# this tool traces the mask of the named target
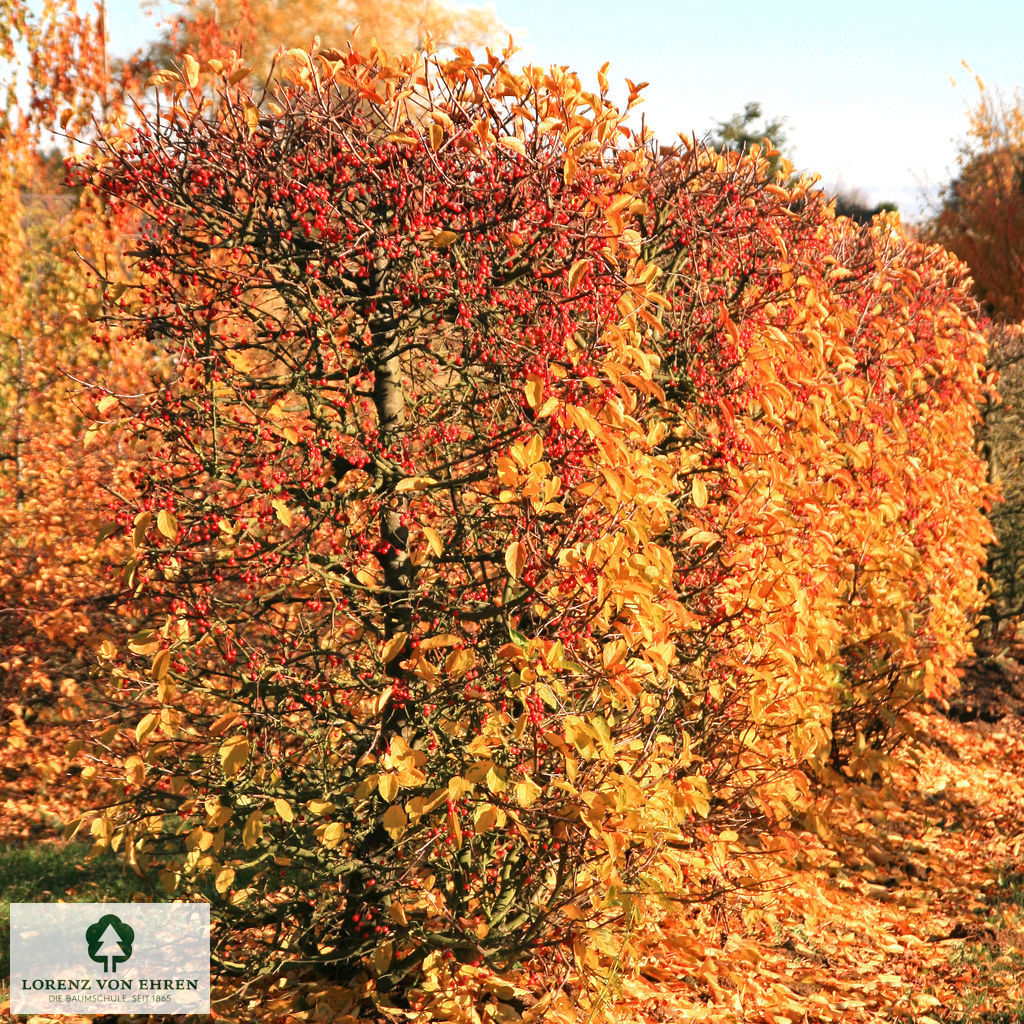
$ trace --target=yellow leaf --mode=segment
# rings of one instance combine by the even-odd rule
[[[173,514],[169,511],[165,509],[158,512],[157,522],[157,526],[160,533],[168,539],[173,540],[177,537],[178,529],[177,523]]]
[[[522,156],[526,157],[526,150],[522,141],[514,136],[507,136],[499,139],[497,143],[517,153]]]
[[[472,650],[460,649],[450,653],[444,664],[445,673],[455,679],[461,679],[476,663],[476,656]]]
[[[434,478],[421,476],[402,478],[395,487],[396,492],[415,491],[425,490],[430,486],[437,482]]]
[[[513,790],[516,801],[521,807],[528,807],[535,803],[541,792],[540,787],[530,779],[527,778],[515,785]]]
[[[217,875],[215,879],[215,888],[217,892],[223,895],[231,887],[235,877],[235,869],[228,867],[224,867]]]
[[[257,843],[263,832],[263,813],[259,810],[255,810],[249,815],[243,828],[242,835],[243,845],[246,849],[250,849]]]
[[[436,635],[425,639],[420,643],[419,648],[422,652],[444,647],[454,646],[461,642],[461,638],[457,635],[445,633]]]
[[[454,846],[456,850],[461,849],[463,837],[461,825],[457,816],[450,807],[446,817],[448,828],[454,840]]]
[[[491,793],[499,793],[505,791],[507,788],[506,782],[500,776],[492,764],[487,770],[484,779],[486,786]]]
[[[169,669],[170,659],[170,654],[169,650],[165,649],[158,652],[154,658],[150,673],[152,679],[158,682],[166,676]]]
[[[577,174],[578,168],[578,164],[575,158],[570,153],[565,159],[563,169],[563,180],[566,185],[572,184]]]
[[[132,538],[134,547],[141,547],[145,540],[145,534],[152,522],[152,516],[150,512],[145,511],[138,514],[135,518]]]
[[[539,434],[534,434],[524,449],[524,456],[527,462],[531,466],[539,461],[543,453],[543,442]]]
[[[472,784],[465,779],[459,776],[454,776],[448,780],[447,791],[447,795],[451,800],[456,801],[472,790]]]
[[[430,549],[438,558],[443,554],[444,546],[438,533],[432,527],[423,527],[422,531]]]
[[[430,126],[430,146],[433,151],[437,151],[440,147],[444,138],[444,130],[440,124],[435,123]]]
[[[511,577],[516,580],[520,579],[526,562],[526,551],[524,546],[521,542],[515,541],[508,548],[505,555],[505,564],[508,572]]]
[[[535,375],[530,375],[527,380],[524,390],[530,408],[535,411],[540,407],[543,401],[544,385],[543,380]]]
[[[702,776],[688,776],[680,780],[679,790],[682,803],[702,817],[707,817],[710,809],[710,795],[707,780]]]
[[[493,804],[484,804],[477,807],[474,812],[474,831],[478,834],[484,833],[494,827],[497,823],[498,818],[497,809]]]
[[[138,743],[143,743],[146,739],[154,730],[158,723],[159,717],[158,713],[152,712],[147,714],[138,722],[135,732],[136,738]]]
[[[702,544],[710,544],[718,542],[720,538],[714,533],[707,531],[698,531],[688,539],[690,546],[694,546]]]
[[[318,799],[313,799],[307,802],[306,807],[312,813],[321,816],[328,814],[334,810],[335,806],[332,802]]]
[[[378,790],[383,800],[390,804],[395,798],[399,789],[399,784],[397,776],[393,773],[386,773],[378,777]]]
[[[279,797],[274,799],[274,807],[279,817],[284,821],[291,823],[294,819],[294,812],[289,802],[283,798]]]
[[[226,739],[220,748],[218,756],[225,776],[229,778],[237,774],[249,757],[249,744],[247,738],[241,735],[236,735]]]
[[[140,785],[146,774],[146,767],[142,758],[137,755],[132,755],[126,759],[124,766],[124,773],[126,782],[131,785]]]
[[[605,644],[602,650],[602,661],[604,668],[608,669],[623,661],[627,653],[628,647],[626,641],[622,638],[618,638]]]
[[[327,825],[321,836],[321,841],[325,847],[330,848],[336,847],[344,837],[344,826],[342,823],[334,822]]]
[[[287,504],[282,499],[276,499],[271,502],[277,518],[285,527],[292,525],[293,514]]]
[[[590,258],[583,258],[573,263],[568,275],[568,286],[571,292],[574,290],[591,262]]]
[[[381,656],[383,664],[389,664],[403,649],[406,643],[408,636],[408,632],[401,632],[396,634],[385,643]]]
[[[698,477],[693,480],[691,487],[691,492],[694,503],[698,508],[702,508],[706,506],[708,498],[707,489],[702,479]]]
[[[388,940],[375,948],[373,956],[374,966],[376,972],[379,976],[386,971],[390,965],[393,957],[394,945],[392,941]]]
[[[165,707],[160,710],[160,729],[167,735],[172,737],[176,735],[180,728],[182,717],[181,712],[175,708]]]
[[[188,88],[195,88],[199,82],[199,63],[191,54],[185,54],[182,59],[183,68],[182,69],[184,82]]]
[[[417,821],[437,808],[449,796],[447,788],[443,788],[434,791],[429,797],[419,796],[412,799],[404,806],[411,822]]]
[[[558,399],[552,396],[546,400],[536,414],[538,419],[542,419],[548,416],[558,407],[559,401]]]
[[[133,653],[140,655],[151,655],[155,654],[159,651],[161,644],[160,637],[151,630],[144,630],[134,635],[128,645],[129,650]]]
[[[204,808],[207,813],[207,828],[218,829],[231,819],[234,813],[231,808],[220,804],[218,797],[208,797],[204,803]]]
[[[170,70],[161,70],[150,76],[147,81],[147,87],[152,88],[170,84],[182,82],[182,78],[177,72]]]
[[[623,479],[616,472],[604,467],[599,468],[615,500],[621,500],[624,486]]]
[[[400,805],[392,805],[387,809],[382,818],[382,825],[392,838],[397,841],[403,833],[406,827],[408,820],[405,810]]]
[[[448,230],[438,230],[432,237],[431,244],[433,248],[445,248],[451,245],[458,239],[459,235],[455,232]]]

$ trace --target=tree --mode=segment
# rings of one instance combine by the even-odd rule
[[[1024,319],[1024,289],[1022,285],[1024,221],[1024,101],[1020,94],[1007,99],[987,88],[981,80],[976,78],[979,94],[976,106],[970,111],[968,132],[960,147],[958,175],[945,188],[938,211],[929,228],[931,236],[959,256],[970,267],[977,293],[992,317],[1003,322],[1017,322]]]
[[[82,383],[102,377],[108,386],[132,392],[145,388],[139,350],[128,354],[90,315],[100,304],[103,285],[89,267],[107,267],[110,286],[118,286],[119,268],[114,255],[129,224],[113,222],[95,198],[62,189],[63,157],[45,152],[41,143],[58,110],[67,110],[76,122],[98,110],[99,52],[71,4],[45,4],[39,17],[16,4],[8,27],[17,29],[13,45],[33,55],[15,104],[5,110],[6,132],[0,145],[0,243],[4,267],[0,280],[0,593],[0,657],[3,698],[12,740],[27,746],[26,721],[35,716],[59,720],[80,717],[87,696],[96,692],[87,685],[94,659],[90,644],[108,630],[115,615],[118,546],[101,544],[108,499],[100,481],[116,486],[116,465],[130,461],[118,437],[83,448],[83,437],[100,399]],[[62,58],[75,63],[75,74],[56,72]]]
[[[765,138],[769,139],[775,150],[784,151],[788,141],[785,132],[785,118],[764,119],[761,104],[756,101],[749,101],[742,110],[727,120],[718,122],[716,129],[711,135],[709,141],[713,148],[742,153],[763,145]],[[770,157],[769,168],[773,177],[780,171],[782,157],[780,153]]]
[[[135,550],[126,569],[136,630],[123,653],[105,645],[128,720],[99,741],[120,755],[115,805],[77,824],[174,892],[194,893],[212,875],[227,928],[217,958],[235,969],[274,969],[272,957],[331,971],[348,986],[371,970],[378,999],[418,1001],[547,960],[548,977],[567,950],[591,978],[646,954],[666,906],[722,894],[739,881],[714,853],[739,827],[777,833],[810,807],[807,773],[876,771],[903,707],[951,685],[950,666],[968,648],[984,535],[985,480],[972,435],[983,345],[959,277],[943,252],[906,241],[893,218],[859,229],[801,181],[782,186],[761,154],[716,153],[698,146],[661,154],[634,142],[617,111],[563,70],[510,73],[501,57],[399,58],[332,51],[287,57],[284,80],[261,108],[229,60],[160,75],[168,103],[136,128],[101,141],[78,175],[112,204],[141,210],[145,224],[112,315],[167,366],[162,387],[140,401],[121,400],[144,460],[117,511]],[[239,928],[269,949],[253,961],[230,952]]]
[[[968,316],[974,307],[955,262],[939,249],[908,242],[894,218],[880,218],[867,228],[834,216],[824,195],[797,181],[782,189],[768,177],[767,160],[695,149],[666,155],[653,180],[644,256],[665,273],[659,382],[679,413],[669,419],[680,480],[691,481],[698,509],[683,501],[673,558],[704,586],[700,610],[705,627],[690,653],[705,673],[700,750],[716,749],[714,780],[735,777],[734,765],[763,759],[747,779],[779,777],[790,790],[794,764],[866,767],[899,738],[899,710],[927,693],[956,686],[949,669],[967,648],[988,526],[979,508],[991,499],[973,437],[974,405],[984,400],[983,341]],[[694,530],[717,541],[710,560],[689,542]],[[743,752],[731,746],[738,734],[747,737]],[[773,599],[774,578],[787,597]],[[764,708],[780,716],[770,728]]]
[[[188,0],[168,27],[166,38],[154,46],[149,59],[157,66],[165,66],[171,58],[184,50],[205,59],[233,48],[264,75],[269,68],[274,55],[282,48],[310,47],[316,37],[324,48],[344,49],[355,36],[364,47],[373,40],[384,49],[399,52],[422,49],[429,39],[434,47],[500,44],[507,35],[491,7],[454,7],[443,0],[348,0],[344,2],[280,3],[275,0],[246,0],[230,4],[217,0]]]
[[[623,225],[642,180],[643,152],[619,147],[622,115],[564,71],[510,73],[503,58],[429,60],[331,52],[291,62],[266,120],[228,66],[212,64],[216,102],[201,107],[197,62],[185,58],[170,112],[100,146],[80,174],[113,204],[143,210],[146,227],[132,258],[136,280],[117,319],[172,364],[165,386],[141,403],[124,402],[146,460],[118,514],[134,539],[128,586],[145,597],[129,649],[145,666],[119,665],[136,726],[127,738],[123,805],[91,826],[101,845],[115,836],[141,870],[160,870],[168,890],[190,890],[212,872],[228,913],[293,961],[327,965],[347,979],[373,962],[379,990],[402,989],[465,963],[501,970],[607,921],[644,912],[631,894],[652,884],[665,838],[706,805],[706,783],[686,771],[691,759],[657,739],[675,604],[655,537],[667,514],[665,465],[646,439],[651,367],[630,324],[651,317],[636,231]],[[650,566],[634,579],[631,558]]]
[[[897,204],[890,202],[879,202],[872,206],[866,196],[858,190],[840,190],[835,198],[837,216],[847,217],[861,224],[867,224],[877,215],[881,213],[892,213],[897,212]]]
[[[939,210],[925,230],[928,236],[953,252],[969,266],[975,290],[991,323],[990,366],[994,380],[998,377],[1001,402],[993,397],[983,406],[985,451],[991,465],[992,478],[1002,487],[1004,501],[992,512],[998,540],[990,558],[993,588],[988,614],[994,626],[1020,616],[1024,589],[1024,473],[1018,457],[1020,440],[1019,411],[1024,388],[1019,326],[1024,316],[1024,98],[1019,93],[1007,99],[989,89],[976,77],[980,96],[970,115],[968,133],[960,148],[959,172],[944,190]]]

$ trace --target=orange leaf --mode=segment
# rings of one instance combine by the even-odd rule
[[[508,572],[511,577],[517,580],[521,578],[522,573],[526,560],[526,551],[524,546],[521,542],[515,541],[508,548],[505,555],[505,564]]]

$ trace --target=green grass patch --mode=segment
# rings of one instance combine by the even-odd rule
[[[114,857],[101,857],[88,862],[84,860],[87,847],[79,843],[28,843],[0,849],[0,988],[6,989],[9,977],[10,917],[10,904],[32,902],[130,902],[136,893],[145,889],[145,883],[135,875],[125,873],[122,865]]]

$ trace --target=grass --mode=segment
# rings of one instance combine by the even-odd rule
[[[1016,980],[1024,976],[1024,957],[1015,951],[1003,952],[988,944],[965,943],[956,949],[950,959],[953,965],[961,967],[971,966],[977,969],[978,976],[975,988],[962,996],[958,1015],[951,1017],[953,1024],[1024,1024],[1024,1001],[1017,1002],[1016,1006],[1007,1009],[993,1010],[989,1008],[1000,993],[1012,991]]]
[[[10,904],[30,902],[130,902],[134,894],[142,888],[140,879],[125,874],[121,864],[111,857],[102,857],[86,863],[84,857],[87,848],[79,843],[27,843],[0,849],[0,989],[6,989],[9,973],[10,919]]]
[[[992,902],[998,905],[1015,907],[1020,910],[1024,910],[1024,873],[1011,870],[998,871],[996,880],[997,886]]]

